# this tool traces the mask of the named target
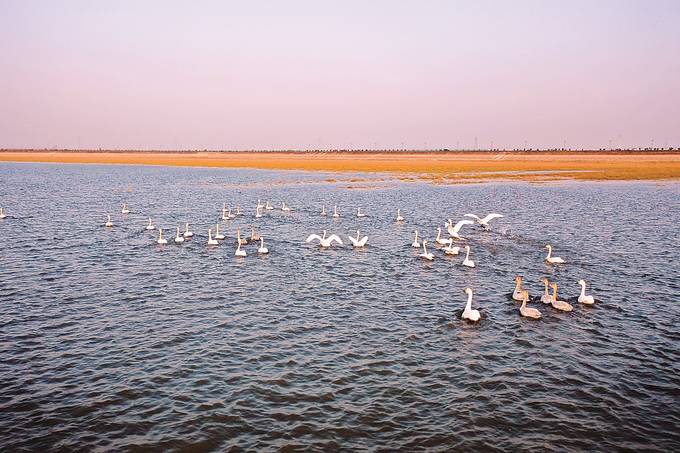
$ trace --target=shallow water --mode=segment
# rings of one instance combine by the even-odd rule
[[[539,186],[513,183],[451,186],[383,182],[371,183],[372,190],[347,190],[348,183],[322,183],[329,175],[295,172],[186,168],[21,164],[0,163],[0,202],[9,216],[0,222],[0,450],[250,449],[257,450],[295,449],[512,450],[554,451],[631,449],[676,450],[680,449],[680,331],[680,264],[677,260],[680,184],[578,183]],[[431,240],[444,219],[469,213],[504,212],[490,232],[464,227],[477,268],[462,268],[462,256],[447,258],[437,249],[434,263],[421,262],[410,245],[414,227]],[[509,299],[515,273],[524,276],[531,294],[540,295],[542,275],[558,282],[564,299],[579,295],[578,279],[585,278],[598,303],[590,309],[574,301],[573,313],[560,313],[538,302],[542,321],[521,319],[517,304]],[[359,228],[369,236],[369,247],[357,252],[347,245],[325,251],[303,241],[308,234],[326,229],[345,238]],[[249,244],[245,260],[233,257],[236,226],[249,233],[251,224],[263,235],[271,254],[261,258]],[[220,225],[229,239],[213,249],[206,246],[207,228],[218,220],[223,202],[244,207],[246,215]],[[476,326],[458,320],[469,285],[484,319]],[[290,204],[294,212],[267,211],[262,219],[253,218],[257,198]],[[197,236],[180,247],[172,243],[173,229],[189,220]],[[168,231],[169,245],[157,246],[156,233],[143,231],[149,215]],[[546,242],[569,263],[558,267],[543,264]],[[329,207],[336,202],[343,217],[335,220],[317,215],[323,202]],[[398,206],[408,221],[399,226],[393,220]],[[360,205],[369,216],[360,220],[352,215]],[[106,212],[113,214],[114,228],[105,229]],[[132,212],[121,216],[120,204],[127,201]]]

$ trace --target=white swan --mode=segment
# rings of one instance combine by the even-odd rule
[[[523,282],[523,278],[519,275],[515,277],[515,287],[512,295],[512,299],[518,301],[522,301],[524,296],[524,290],[522,286]]]
[[[6,216],[2,207],[0,207],[0,219],[2,219],[6,218]]]
[[[480,311],[471,309],[472,302],[472,298],[473,294],[471,288],[465,288],[464,292],[468,295],[468,297],[465,308],[461,316],[461,319],[470,321],[475,322],[479,321],[480,317]]]
[[[358,207],[357,210],[357,217],[366,217],[366,214],[361,212],[361,207]]]
[[[545,262],[552,264],[558,264],[565,263],[565,261],[560,257],[552,257],[552,247],[549,243],[544,247],[548,249],[548,253],[545,259]]]
[[[232,213],[231,207],[228,207],[227,212],[227,219],[225,220],[230,220],[235,218],[237,216],[233,214]]]
[[[225,236],[224,235],[220,233],[219,228],[219,224],[220,223],[216,224],[216,230],[215,239],[218,240],[224,240],[225,238]]]
[[[260,242],[261,242],[260,246],[257,251],[260,254],[266,254],[270,251],[267,250],[269,249],[264,246],[264,240],[261,236],[260,238]]]
[[[418,231],[416,230],[414,230],[415,235],[414,240],[414,241],[411,246],[414,248],[420,248],[421,246],[420,242],[418,240]]]
[[[260,235],[256,233],[255,232],[254,227],[251,227],[251,241],[257,241],[261,239]]]
[[[274,209],[272,205],[271,205],[269,201],[267,201],[265,206],[265,210],[272,210]]]
[[[261,209],[265,207],[265,205],[261,203],[261,201],[262,200],[258,199],[257,204],[257,208],[260,208]]]
[[[246,245],[248,241],[246,238],[241,238],[240,233],[240,229],[237,229],[237,243],[242,245]]]
[[[463,262],[462,261],[462,265],[467,267],[474,268],[475,264],[473,260],[469,259],[470,249],[469,245],[466,245],[465,248],[466,252],[466,256]]]
[[[578,281],[578,282],[581,287],[581,292],[578,298],[578,302],[589,305],[591,305],[595,303],[594,297],[591,295],[587,295],[585,294],[586,288],[586,282],[582,279]]]
[[[340,216],[337,211],[337,205],[334,205],[334,212],[332,216],[332,217],[336,218],[340,217]]]
[[[442,245],[447,245],[452,244],[453,240],[451,238],[447,239],[442,239],[441,236],[441,228],[437,226],[437,235],[435,241],[437,244]]]
[[[241,216],[243,215],[240,208],[240,205],[237,205],[236,210],[236,216]]]
[[[426,248],[427,240],[423,240],[422,243],[423,251],[424,252],[419,255],[420,258],[425,259],[431,261],[434,259],[434,255],[432,253],[428,253]]]
[[[185,226],[185,230],[183,234],[184,239],[185,238],[189,238],[193,237],[194,233],[193,232],[189,230],[189,223],[186,223]]]
[[[183,237],[181,236],[180,235],[180,229],[181,228],[177,227],[177,232],[174,242],[180,244],[184,242],[185,241]]]
[[[167,244],[167,239],[163,238],[162,232],[163,232],[162,228],[159,228],[159,237],[157,241],[158,244]]]
[[[545,304],[549,304],[552,303],[552,296],[549,291],[549,283],[548,279],[544,277],[540,280],[544,285],[544,294],[542,295],[540,300]]]
[[[448,246],[443,249],[446,255],[458,255],[460,252],[460,247],[456,246],[457,247],[453,247],[453,241],[451,241]]]
[[[121,211],[122,214],[129,214],[130,212],[130,210],[128,208],[126,203],[124,203],[122,208]]]
[[[454,227],[451,219],[449,219],[449,223],[447,227],[447,231],[448,231],[451,237],[458,239],[464,239],[459,234],[460,229],[465,225],[471,225],[475,223],[470,220],[462,220],[458,222]]]
[[[535,308],[525,307],[528,300],[529,296],[527,291],[523,291],[522,303],[520,307],[520,314],[524,317],[535,319],[541,319],[541,314],[539,310]]]
[[[323,236],[321,237],[316,234],[311,234],[306,240],[306,242],[311,242],[318,239],[320,247],[326,248],[330,247],[333,243],[333,241],[337,242],[339,245],[343,245],[342,240],[338,236],[334,234],[326,238],[326,234],[327,234],[326,230],[323,230]]]
[[[476,222],[480,225],[485,229],[489,229],[489,222],[494,219],[497,218],[501,218],[504,216],[503,215],[495,213],[491,213],[486,216],[487,217],[481,218],[474,214],[466,214],[463,216],[474,218]]]
[[[405,220],[403,216],[400,213],[400,209],[397,209],[397,213],[396,220],[397,222],[401,222]]]
[[[360,239],[359,240],[360,234],[359,230],[357,230],[357,234],[356,238],[349,236],[348,237],[350,240],[353,246],[359,248],[364,247],[367,242],[368,238],[369,237],[365,236]]]
[[[555,308],[562,311],[569,312],[573,310],[573,306],[565,301],[558,300],[557,293],[557,284],[552,282],[551,286],[553,290],[551,305]]]
[[[322,210],[320,215],[323,216],[327,216],[326,210],[325,209],[325,205],[322,205]]]
[[[241,250],[241,244],[239,243],[235,252],[235,256],[240,257],[246,257],[246,255],[247,255],[245,250]]]
[[[222,213],[222,220],[228,220],[227,208],[226,203],[223,204]]]
[[[217,240],[212,238],[212,229],[209,229],[209,237],[207,243],[209,245],[218,245],[218,241]]]
[[[155,228],[155,227],[152,222],[152,220],[153,219],[149,218],[149,222],[145,229],[148,230],[154,230]]]
[[[282,205],[281,210],[284,212],[289,212],[291,211],[290,207],[286,206],[284,201],[283,203],[282,201]]]
[[[256,211],[255,218],[261,218],[262,216],[261,212],[261,208],[258,206],[257,208],[256,206]]]
[[[107,215],[107,220],[105,224],[105,227],[112,227],[113,225],[112,221],[111,220],[111,216],[109,215]]]

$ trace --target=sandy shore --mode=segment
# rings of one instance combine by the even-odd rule
[[[1,151],[0,161],[105,164],[119,164],[248,168],[345,172],[385,172],[396,173],[401,179],[425,179],[444,182],[501,179],[543,181],[566,179],[587,180],[659,180],[680,178],[680,152],[549,152],[437,152],[419,153],[335,152],[331,153],[291,152],[132,152],[107,151]]]

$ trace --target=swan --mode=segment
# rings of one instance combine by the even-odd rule
[[[400,213],[400,209],[397,209],[397,213],[396,220],[397,222],[401,222],[405,220],[403,216]]]
[[[111,220],[111,216],[109,215],[107,215],[107,220],[105,224],[106,227],[112,227],[113,225],[112,221]]]
[[[163,238],[162,231],[163,231],[160,227],[159,229],[159,237],[157,241],[158,244],[167,244],[167,239]]]
[[[474,222],[470,220],[462,220],[458,222],[455,226],[451,226],[453,225],[453,223],[451,219],[449,219],[449,223],[447,227],[447,231],[448,231],[451,237],[458,239],[463,239],[458,233],[463,226],[466,225],[470,225],[474,224]]]
[[[251,240],[253,241],[257,241],[261,239],[261,237],[257,234],[255,233],[254,228],[255,227],[251,227]]]
[[[525,307],[528,300],[529,296],[527,291],[522,291],[522,303],[520,307],[520,314],[524,317],[535,319],[541,319],[541,314],[539,310],[535,308]]]
[[[225,238],[225,236],[219,232],[219,224],[220,223],[216,224],[216,230],[215,239],[218,240],[224,240]]]
[[[489,222],[494,219],[497,218],[501,218],[504,216],[503,215],[495,213],[491,213],[486,216],[487,217],[481,218],[474,214],[466,214],[463,216],[467,217],[474,218],[477,223],[482,226],[485,230],[489,228]]]
[[[257,251],[260,254],[265,254],[269,253],[268,248],[267,249],[264,245],[264,240],[261,236],[260,238],[260,242],[261,242],[260,246]]]
[[[290,207],[286,206],[284,201],[283,203],[282,201],[282,205],[281,210],[285,212],[289,212],[291,211]]]
[[[360,233],[358,229],[356,238],[349,236],[348,237],[350,240],[353,246],[359,248],[364,247],[369,237],[365,236],[360,239],[359,240]]]
[[[335,218],[341,217],[340,216],[337,211],[337,205],[334,205],[334,212],[332,216]]]
[[[237,216],[233,214],[232,213],[231,207],[228,207],[227,214],[227,218],[224,220],[230,220],[235,218]]]
[[[453,240],[451,238],[447,239],[442,239],[441,236],[441,229],[439,226],[437,229],[437,236],[435,240],[436,243],[440,245],[447,245],[452,244]]]
[[[240,205],[237,205],[236,210],[236,216],[239,216],[243,215],[240,209]]]
[[[579,302],[584,304],[591,305],[595,303],[594,297],[591,295],[587,295],[585,294],[586,288],[586,282],[582,279],[578,281],[578,282],[581,287],[581,292],[578,298]]]
[[[466,252],[466,256],[463,262],[462,261],[462,265],[467,267],[474,268],[475,264],[473,260],[469,259],[470,249],[469,245],[466,245],[465,248]]]
[[[2,207],[0,207],[0,219],[2,219],[6,218],[6,216]]]
[[[357,210],[357,217],[366,217],[366,214],[361,212],[361,207],[358,207]]]
[[[458,255],[460,252],[460,247],[453,247],[453,241],[451,241],[448,246],[443,249],[446,255]]]
[[[180,235],[180,229],[181,228],[177,227],[177,233],[175,239],[174,238],[175,243],[176,243],[180,244],[184,242],[184,238],[181,236]]]
[[[431,261],[435,258],[434,257],[432,253],[428,253],[426,248],[427,240],[423,240],[422,242],[423,252],[418,256],[421,258]]]
[[[259,198],[257,201],[257,207],[262,208],[264,208],[265,205],[261,203],[261,201]]]
[[[223,203],[222,214],[222,220],[228,220],[227,209],[226,203]]]
[[[241,238],[240,233],[240,229],[237,229],[237,243],[242,245],[246,245],[248,241],[246,238]]]
[[[123,214],[129,214],[130,212],[130,210],[128,208],[126,203],[124,203],[121,212]]]
[[[477,310],[472,310],[471,306],[472,304],[472,298],[473,294],[471,288],[465,288],[464,292],[468,295],[468,297],[465,308],[461,316],[461,320],[462,319],[470,321],[475,322],[479,321],[480,317],[480,312]]]
[[[545,304],[549,304],[552,303],[552,296],[549,291],[549,283],[548,279],[544,277],[540,280],[544,285],[544,294],[542,295],[540,300]]]
[[[218,241],[217,240],[212,238],[212,229],[209,229],[209,236],[207,244],[210,245],[218,245]]]
[[[235,252],[235,256],[240,257],[246,257],[246,255],[247,255],[245,250],[241,250],[241,244],[239,243]]]
[[[149,218],[149,222],[145,229],[148,230],[154,230],[155,228],[155,227],[152,222],[152,220],[153,219]]]
[[[261,209],[259,205],[258,205],[256,209],[255,219],[256,218],[261,218],[262,216],[261,211],[260,213],[260,209]]]
[[[512,299],[518,301],[522,301],[524,296],[524,290],[522,286],[523,284],[523,278],[519,275],[515,277],[515,288],[512,295]]]
[[[185,238],[189,238],[193,237],[194,233],[193,232],[189,230],[189,223],[186,223],[185,226],[185,230],[183,234],[184,239]]]
[[[560,257],[552,257],[552,247],[549,243],[544,247],[548,249],[548,253],[544,261],[550,264],[558,264],[565,263],[565,261]]]
[[[551,286],[553,290],[552,299],[551,303],[553,307],[559,310],[569,312],[573,310],[573,306],[565,301],[559,301],[557,295],[557,284],[552,282]]]
[[[275,209],[271,205],[269,201],[267,201],[265,206],[265,210],[271,210]]]
[[[327,216],[326,210],[325,209],[325,205],[322,205],[322,210],[320,215],[323,216]]]
[[[414,231],[415,235],[414,241],[411,246],[414,248],[420,248],[421,246],[420,242],[418,240],[418,231],[416,230]]]
[[[311,242],[314,240],[318,240],[319,244],[322,248],[326,248],[330,247],[333,243],[333,241],[337,242],[339,245],[343,245],[342,240],[338,236],[334,234],[326,238],[326,234],[327,234],[326,230],[323,230],[323,236],[321,237],[316,234],[311,234],[306,240],[306,242]]]

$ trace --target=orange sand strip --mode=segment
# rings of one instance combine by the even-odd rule
[[[335,152],[331,153],[293,152],[157,152],[57,151],[1,151],[0,161],[108,164],[121,164],[247,168],[344,172],[389,172],[398,173],[403,177],[416,177],[439,181],[503,179],[542,180],[570,179],[585,180],[655,180],[680,178],[680,153],[676,152],[508,152],[437,152],[419,153]],[[521,172],[515,174],[505,172]]]

